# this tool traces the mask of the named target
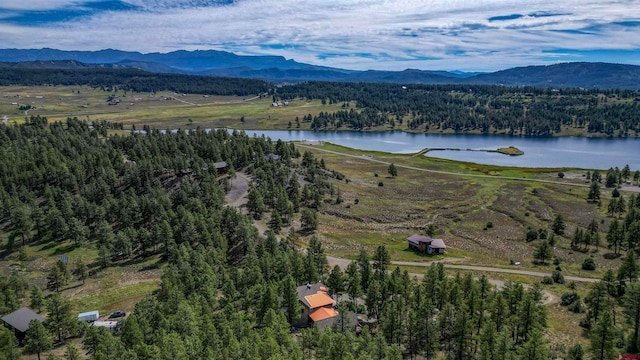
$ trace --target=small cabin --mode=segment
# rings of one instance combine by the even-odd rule
[[[435,239],[430,237],[426,235],[414,234],[407,238],[408,243],[408,247],[411,249],[431,255],[440,254],[444,254],[446,249],[446,245],[442,239]]]
[[[2,317],[1,320],[6,328],[12,331],[15,335],[18,342],[22,343],[22,342],[29,327],[30,322],[33,320],[37,320],[41,322],[45,322],[45,318],[36,313],[28,307],[23,307],[15,311]]]
[[[217,174],[218,176],[226,174],[228,172],[229,168],[228,164],[224,161],[220,161],[222,162],[215,162],[214,165],[215,170],[216,168]]]

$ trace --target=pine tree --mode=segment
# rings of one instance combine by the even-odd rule
[[[276,233],[280,233],[279,232],[283,225],[283,222],[281,217],[280,214],[276,208],[272,212],[270,221],[269,222],[269,229],[270,229]]]
[[[40,312],[42,307],[44,304],[44,298],[43,293],[40,287],[38,286],[33,286],[31,290],[30,297],[30,307],[34,309],[38,312]]]
[[[534,253],[534,258],[540,262],[540,263],[545,264],[545,260],[547,260],[553,257],[553,250],[552,248],[547,241],[542,241],[536,249]]]
[[[625,319],[632,326],[633,332],[628,338],[627,350],[631,353],[635,354],[640,352],[640,283],[636,282],[632,282],[626,287],[623,299]]]
[[[26,350],[31,353],[36,353],[39,360],[40,360],[40,354],[53,348],[53,342],[48,332],[43,324],[38,320],[31,320],[27,329],[24,342]]]
[[[388,172],[392,177],[396,177],[398,174],[396,166],[392,163],[391,163],[388,168]]]
[[[360,276],[356,262],[353,261],[349,263],[346,269],[346,276],[347,282],[346,287],[346,291],[349,296],[354,303],[356,311],[354,312],[358,313],[357,306],[357,298],[362,295],[361,281]]]
[[[327,280],[327,285],[332,292],[337,295],[341,294],[344,290],[345,286],[344,285],[344,279],[343,274],[339,266],[335,265],[332,269]]]
[[[295,284],[293,278],[290,274],[286,276],[281,284],[281,295],[282,299],[281,303],[281,307],[286,309],[286,314],[287,320],[291,325],[297,318],[300,307]]]
[[[83,262],[82,258],[78,257],[78,258],[75,265],[75,272],[74,270],[75,275],[79,277],[82,281],[83,286],[88,275],[88,269],[87,265]]]
[[[265,205],[262,196],[256,187],[252,187],[249,192],[248,197],[247,208],[250,214],[257,220],[261,219],[262,215],[265,210]]]
[[[590,332],[591,346],[591,351],[595,360],[606,360],[613,359],[615,355],[615,344],[617,337],[618,330],[613,322],[611,313],[606,311]]]
[[[63,338],[72,334],[76,330],[77,320],[73,315],[71,311],[71,305],[69,301],[63,298],[57,293],[52,293],[46,301],[48,316],[46,323],[47,327],[53,332],[57,334],[58,342],[62,342]]]

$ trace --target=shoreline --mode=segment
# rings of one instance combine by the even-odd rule
[[[516,147],[511,146],[506,148],[499,148],[495,150],[489,149],[454,148],[426,148],[412,155],[416,156],[423,155],[429,152],[436,151],[462,151],[481,152],[498,153],[510,156],[519,156],[524,155],[524,152]]]

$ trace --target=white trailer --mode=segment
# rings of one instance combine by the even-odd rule
[[[93,322],[94,321],[99,320],[99,312],[100,311],[96,310],[95,311],[91,311],[87,312],[79,313],[78,318],[79,321]]]

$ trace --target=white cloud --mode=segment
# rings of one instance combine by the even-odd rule
[[[63,9],[70,7],[78,6],[85,3],[104,1],[105,0],[3,0],[0,5],[0,9],[18,10],[41,11]]]
[[[0,38],[6,47],[51,47],[67,49],[92,49],[113,48],[146,52],[182,49],[212,49],[232,51],[241,54],[260,54],[279,55],[319,65],[360,69],[401,69],[405,68],[485,70],[552,61],[556,56],[559,62],[564,59],[561,53],[549,55],[546,51],[569,49],[580,51],[625,49],[640,51],[640,39],[631,28],[610,23],[624,21],[640,21],[640,0],[623,1],[567,0],[562,2],[497,0],[464,1],[460,0],[388,0],[384,1],[362,0],[345,1],[327,0],[322,2],[305,0],[239,0],[230,5],[220,5],[216,0],[126,0],[130,4],[141,7],[144,11],[103,12],[81,21],[50,25],[45,29],[34,27],[18,27],[0,23]],[[488,21],[492,17],[519,14],[524,16],[508,20]],[[55,0],[34,0],[38,3],[76,4],[75,1]],[[590,33],[582,34],[575,31],[587,28]],[[555,16],[529,16],[543,13]]]

